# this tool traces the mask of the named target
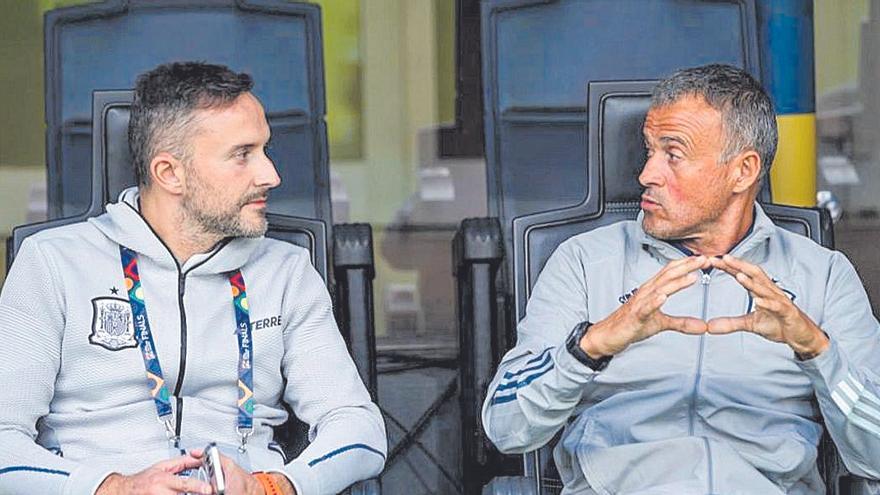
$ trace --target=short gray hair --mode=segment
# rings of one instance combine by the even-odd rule
[[[720,159],[720,163],[727,163],[736,155],[747,150],[753,150],[758,153],[762,162],[760,180],[768,174],[776,153],[778,138],[776,117],[772,101],[760,84],[746,71],[729,65],[712,64],[678,71],[657,85],[652,93],[651,108],[672,105],[684,97],[694,96],[704,99],[709,106],[721,113],[724,138],[724,144]]]
[[[128,131],[129,143],[133,165],[139,186],[150,186],[149,163],[161,151],[171,152],[175,157],[185,162],[190,160],[191,148],[189,144],[196,110],[212,108],[221,108],[233,102],[238,96],[251,90],[253,82],[249,74],[233,72],[225,66],[196,62],[182,62],[161,65],[138,77],[132,105]]]

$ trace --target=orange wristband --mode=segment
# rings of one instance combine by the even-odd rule
[[[269,473],[265,472],[257,472],[252,474],[258,481],[262,486],[264,490],[266,495],[283,495],[281,488],[275,480]]]

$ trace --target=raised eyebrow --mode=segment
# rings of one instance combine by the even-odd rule
[[[658,139],[662,144],[666,145],[672,142],[680,144],[681,146],[688,147],[688,143],[684,139],[674,136],[663,136]]]

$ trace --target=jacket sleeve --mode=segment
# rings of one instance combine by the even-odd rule
[[[834,252],[826,288],[824,316],[817,323],[830,338],[830,347],[816,358],[798,363],[813,383],[825,425],[838,449],[848,470],[859,476],[880,479],[880,325],[872,313],[869,300],[854,268],[842,254]]]
[[[50,403],[54,395],[54,384],[60,368],[62,338],[65,324],[63,292],[58,288],[63,282],[36,241],[28,239],[24,243],[8,274],[0,299],[0,361],[3,365],[0,374],[0,387],[5,391],[0,416],[0,493],[13,495],[38,493],[52,495],[93,493],[110,471],[97,466],[82,465],[59,457],[36,443],[38,421],[49,412]]]
[[[517,345],[503,357],[483,404],[482,419],[486,434],[499,450],[506,453],[521,453],[541,447],[564,425],[572,414],[595,375],[592,370],[575,359],[565,348],[565,340],[576,324],[589,319],[585,273],[579,252],[572,242],[564,242],[553,254],[542,271],[533,290],[527,306],[526,316],[517,327]]]
[[[309,446],[295,459],[285,467],[284,472],[296,487],[298,495],[335,494],[354,482],[378,475],[383,468],[387,449],[385,426],[377,406],[372,402],[351,358],[333,317],[331,300],[322,280],[305,256],[297,256],[285,298],[285,308],[290,322],[285,330],[285,353],[281,369],[287,381],[284,398],[298,418],[310,425]]]

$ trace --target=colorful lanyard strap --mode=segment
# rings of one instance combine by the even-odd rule
[[[121,260],[134,323],[135,335],[142,354],[151,396],[155,404],[159,421],[164,424],[169,441],[174,448],[179,449],[180,439],[174,428],[172,418],[171,396],[166,385],[152,336],[139,274],[137,253],[126,247],[120,245]],[[246,452],[247,442],[253,428],[253,411],[254,407],[252,361],[252,331],[248,309],[248,303],[245,284],[240,270],[235,270],[229,274],[236,320],[236,329],[239,351],[238,372],[237,429],[240,439],[239,451]]]
[[[254,409],[252,359],[252,329],[249,317],[249,307],[245,283],[240,270],[234,270],[229,277],[232,293],[237,327],[236,331],[238,340],[239,355],[238,368],[238,398],[237,405],[238,409],[237,428],[241,441],[239,449],[243,454],[246,449],[247,442],[253,427],[253,413]]]

